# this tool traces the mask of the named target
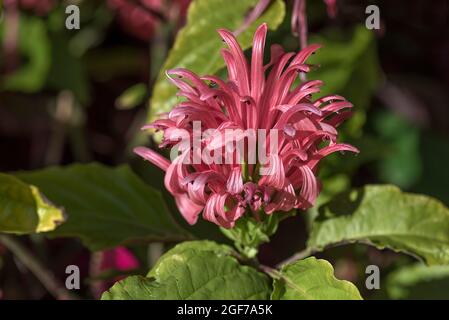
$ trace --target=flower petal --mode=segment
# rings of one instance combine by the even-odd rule
[[[242,50],[235,37],[232,33],[227,30],[223,29],[219,29],[218,32],[222,38],[228,46],[231,54],[233,58],[235,65],[235,78],[231,78],[231,80],[236,81],[240,90],[240,95],[250,95],[250,87],[248,73],[248,65],[245,57]]]
[[[303,178],[302,183],[300,190],[300,195],[303,199],[305,203],[303,205],[304,209],[312,207],[314,205],[319,192],[318,184],[315,175],[311,169],[307,165],[303,165],[298,167],[299,171],[300,171]]]
[[[243,188],[243,182],[241,168],[240,166],[233,168],[229,177],[227,181],[227,191],[231,194],[238,194],[242,192]]]
[[[275,188],[280,189],[284,188],[285,184],[285,173],[283,164],[281,158],[276,154],[270,155],[269,165],[267,169],[266,167],[262,168],[262,177],[259,181],[259,185],[264,185],[271,186]]]
[[[190,225],[194,225],[197,221],[198,217],[200,213],[203,209],[203,206],[198,205],[193,202],[189,198],[186,194],[181,194],[174,197],[178,208],[180,212],[184,218]]]
[[[267,31],[267,25],[268,24],[264,23],[260,26],[259,26],[254,36],[252,52],[251,69],[251,94],[257,104],[262,93],[265,81],[265,77],[263,63],[264,52],[265,42]]]
[[[315,167],[321,159],[330,154],[339,151],[348,151],[356,153],[360,153],[358,149],[348,144],[335,144],[321,149],[310,158],[312,159],[308,162],[308,166],[312,169],[316,168]]]
[[[135,147],[134,152],[146,160],[150,161],[152,163],[157,166],[166,172],[170,165],[170,161],[156,152],[148,148],[142,147]]]

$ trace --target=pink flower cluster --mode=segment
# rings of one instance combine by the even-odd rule
[[[338,132],[336,128],[351,115],[352,104],[339,95],[332,95],[313,100],[311,95],[319,92],[323,81],[315,80],[298,83],[298,73],[308,73],[312,66],[305,63],[306,59],[318,49],[320,45],[311,45],[298,53],[286,52],[278,45],[271,46],[271,60],[264,65],[264,50],[267,31],[267,24],[262,24],[254,35],[251,61],[249,63],[232,32],[222,29],[217,31],[228,47],[221,52],[227,66],[228,81],[209,75],[201,77],[186,69],[168,70],[169,78],[179,89],[178,95],[184,98],[168,115],[143,128],[153,127],[164,132],[163,148],[177,146],[181,154],[172,161],[147,148],[141,147],[134,149],[137,154],[166,171],[165,186],[175,198],[178,208],[188,223],[195,224],[201,212],[204,219],[226,228],[232,228],[237,220],[245,214],[249,214],[258,219],[278,211],[289,211],[294,208],[307,209],[314,205],[320,189],[316,174],[319,161],[326,156],[337,151],[359,152],[353,146],[337,143]],[[267,136],[268,163],[248,164],[247,159],[236,163],[228,164],[224,161],[211,164],[186,162],[197,151],[191,144],[186,148],[179,147],[179,138],[173,133],[181,129],[187,131],[194,137],[193,122],[201,121],[202,130],[211,130],[216,133],[201,139],[201,147],[216,149],[221,148],[227,152],[235,152],[234,148],[228,148],[229,141],[224,140],[217,144],[217,137],[223,137],[226,129],[257,130],[263,129]],[[279,130],[277,150],[271,151],[269,130]],[[246,135],[235,135],[233,143],[243,139],[244,145],[249,146]],[[265,169],[265,174],[261,174],[261,169]]]

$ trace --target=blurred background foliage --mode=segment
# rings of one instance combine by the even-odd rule
[[[247,13],[258,1],[239,1],[239,6],[223,6],[224,1],[211,1],[205,8],[197,7],[196,17],[203,17],[207,28],[186,28],[178,38],[169,59],[165,60],[180,28],[185,24],[189,0],[158,1],[138,0],[18,1],[5,0],[0,25],[0,139],[1,145],[0,172],[11,172],[40,169],[55,165],[95,162],[111,165],[130,163],[133,171],[151,186],[161,191],[168,209],[181,226],[187,226],[180,218],[171,196],[163,189],[163,173],[132,155],[132,148],[137,145],[155,145],[153,139],[138,130],[148,119],[171,106],[173,90],[163,79],[165,68],[186,64],[197,72],[225,74],[217,57],[221,45],[214,31],[217,27],[238,28]],[[392,183],[407,191],[432,195],[449,206],[449,59],[449,1],[371,1],[337,0],[338,12],[335,18],[328,17],[324,2],[308,1],[309,41],[325,45],[310,61],[320,66],[307,76],[324,81],[323,94],[336,93],[344,96],[355,105],[355,115],[342,128],[342,139],[361,149],[359,156],[337,154],[330,157],[323,164],[320,172],[323,188],[321,203],[336,193],[369,183]],[[410,266],[412,259],[392,252],[359,245],[330,249],[324,256],[333,263],[338,277],[351,280],[364,289],[365,267],[373,263],[380,267],[383,280],[379,291],[360,290],[366,298],[448,298],[449,270],[445,267]],[[77,240],[67,239],[50,240],[39,235],[18,238],[19,242],[35,254],[56,277],[63,279],[66,264],[79,264],[85,277],[80,297],[95,297],[120,275],[140,273],[147,269],[170,244],[128,245],[136,261],[121,269],[110,259],[111,251],[90,252]],[[31,272],[0,243],[0,298],[52,298]],[[272,266],[306,245],[308,220],[315,215],[313,211],[284,220],[270,243],[263,246],[258,259]],[[268,22],[271,29],[267,44],[279,43],[289,50],[298,50],[298,40],[290,34],[291,1],[275,0],[259,20]],[[65,8],[69,2],[79,4],[81,15],[81,30],[65,29]],[[197,237],[226,241],[214,225],[202,221],[188,231]],[[370,4],[378,4],[381,15],[381,30],[368,31],[365,27],[365,7]],[[245,49],[250,46],[254,24],[239,38]],[[39,181],[39,173],[22,175],[24,181]],[[211,59],[207,64],[197,62],[196,57]],[[82,182],[72,186],[82,191]],[[66,178],[76,180],[76,171],[73,177],[67,174]],[[132,176],[127,178],[137,188]],[[96,210],[110,210],[99,205]]]

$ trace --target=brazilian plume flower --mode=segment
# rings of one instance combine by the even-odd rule
[[[351,145],[337,143],[337,127],[351,115],[352,104],[336,94],[313,100],[312,95],[318,93],[324,82],[317,80],[298,82],[298,73],[308,73],[312,66],[305,63],[306,59],[321,46],[313,44],[297,53],[286,52],[278,45],[271,46],[271,60],[265,65],[263,60],[267,28],[266,24],[262,24],[254,35],[251,61],[249,63],[232,32],[222,29],[217,31],[228,47],[221,52],[227,67],[228,81],[209,75],[201,77],[186,69],[174,69],[167,72],[170,81],[178,87],[182,101],[162,117],[143,129],[154,128],[165,132],[161,147],[177,147],[177,156],[171,161],[156,152],[144,147],[135,148],[136,153],[165,171],[165,186],[174,197],[181,213],[188,223],[195,224],[201,212],[204,219],[226,228],[232,228],[237,220],[246,214],[259,220],[276,212],[286,212],[295,208],[306,209],[313,206],[319,193],[320,185],[316,176],[318,165],[321,159],[336,151],[359,151]],[[198,136],[197,129],[210,133],[201,136],[198,143],[183,143],[178,131],[186,132],[192,141]],[[193,161],[201,150],[207,150],[215,161]],[[235,144],[240,143],[243,148],[229,148]],[[240,161],[224,161],[228,159]]]

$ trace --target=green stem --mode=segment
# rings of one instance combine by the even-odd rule
[[[245,160],[241,165],[242,171],[242,177],[244,182],[248,181],[248,165]]]

